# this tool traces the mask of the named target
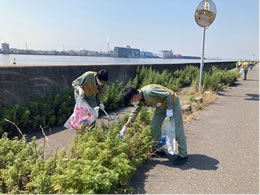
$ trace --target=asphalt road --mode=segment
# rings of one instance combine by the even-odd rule
[[[153,158],[142,167],[138,169],[137,174],[132,178],[131,185],[135,189],[135,193],[164,194],[241,194],[259,194],[259,64],[253,70],[248,73],[248,80],[239,79],[235,86],[233,86],[221,92],[216,101],[200,112],[197,120],[192,120],[185,125],[185,131],[187,139],[189,158],[188,163],[180,167],[173,167],[171,162],[166,158]]]

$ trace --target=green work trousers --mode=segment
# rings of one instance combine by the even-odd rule
[[[246,80],[247,78],[248,69],[244,69],[243,72],[243,80]]]
[[[175,137],[178,143],[178,146],[179,156],[184,157],[188,156],[187,155],[187,147],[186,138],[184,134],[183,122],[182,115],[182,111],[180,103],[179,98],[177,97],[175,105],[173,107],[173,114],[175,125]],[[158,147],[158,144],[161,137],[161,127],[164,120],[166,116],[166,110],[158,109],[156,109],[150,125],[151,127],[152,135],[154,140],[157,144],[156,143],[155,147]]]

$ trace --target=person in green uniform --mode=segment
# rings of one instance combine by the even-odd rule
[[[246,61],[242,63],[241,70],[243,73],[243,80],[246,80],[247,78],[247,74],[249,70],[249,65],[247,61]]]
[[[236,64],[236,69],[239,70],[240,70],[242,63],[240,59]]]
[[[254,66],[254,61],[250,61],[249,64],[249,69],[252,70]]]
[[[100,103],[99,105],[100,109],[104,111],[105,107],[103,103],[105,82],[108,81],[108,72],[105,70],[101,70],[97,72],[89,71],[85,72],[85,73],[76,79],[72,82],[72,86],[74,87],[74,93],[75,99],[76,101],[79,95],[84,95],[84,97],[87,102],[90,106],[94,108],[94,107],[98,106],[98,99]]]
[[[120,132],[120,136],[124,135],[127,129],[134,121],[143,106],[151,107],[156,108],[150,125],[153,138],[156,144],[154,147],[157,149],[161,148],[160,144],[161,132],[161,126],[163,122],[166,117],[170,118],[173,117],[175,122],[175,136],[178,143],[178,149],[179,153],[177,159],[173,160],[173,164],[177,166],[186,163],[188,159],[187,150],[186,138],[184,134],[183,122],[182,115],[182,111],[179,99],[175,93],[171,90],[167,88],[160,85],[154,84],[150,84],[140,89],[130,88],[125,89],[123,96],[125,103],[130,103],[136,107],[131,114],[127,122],[124,126]]]

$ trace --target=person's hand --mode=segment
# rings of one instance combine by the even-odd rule
[[[121,129],[120,134],[120,140],[124,135],[125,133],[127,128],[125,126]]]
[[[103,103],[102,103],[100,104],[99,105],[100,109],[103,110],[105,109],[105,107]]]
[[[80,87],[78,87],[79,95],[82,96],[84,95],[84,90]]]
[[[166,113],[166,117],[169,118],[173,117],[173,110],[171,109],[167,109]]]

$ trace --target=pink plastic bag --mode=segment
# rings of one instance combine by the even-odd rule
[[[89,105],[86,101],[83,96],[79,96],[79,97],[76,102],[73,113],[65,123],[64,126],[65,127],[68,129],[76,129],[74,130],[78,131],[80,125],[83,124],[84,126],[88,126],[90,125],[97,119],[98,115],[97,111],[90,106]]]

